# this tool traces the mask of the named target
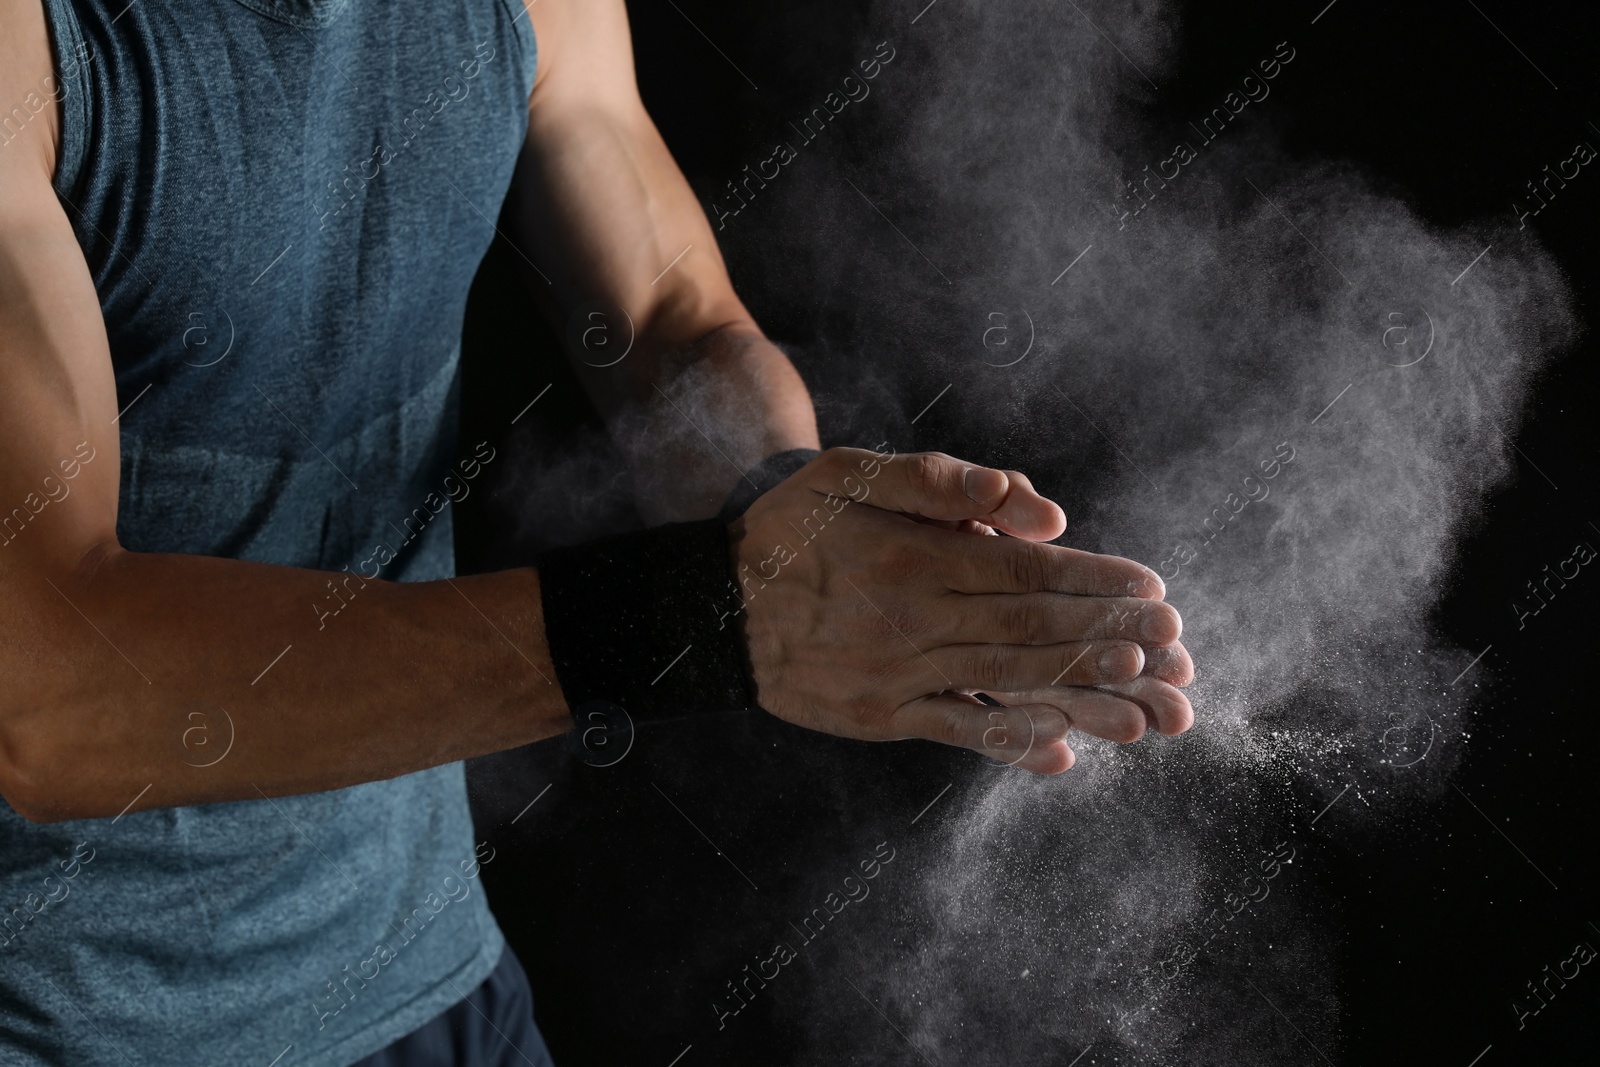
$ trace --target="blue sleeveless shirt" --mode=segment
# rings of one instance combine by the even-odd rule
[[[108,333],[121,414],[120,541],[128,550],[202,554],[416,581],[452,575],[451,497],[476,469],[454,470],[459,341],[468,286],[487,247],[524,137],[536,58],[534,35],[519,0],[132,0],[44,0],[60,82],[63,123],[56,186],[89,263]],[[0,1064],[346,1065],[388,1044],[459,1000],[492,970],[504,945],[477,875],[490,850],[475,849],[462,765],[319,794],[127,813],[119,817],[34,826],[0,802]],[[241,687],[283,651],[265,646],[241,671]],[[493,461],[487,444],[470,464]],[[213,758],[197,747],[186,763]]]

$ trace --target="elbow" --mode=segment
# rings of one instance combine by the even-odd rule
[[[14,761],[8,753],[0,766],[0,798],[28,823],[43,825],[116,816],[120,812],[104,789],[82,789],[82,783],[59,766],[47,766]]]
[[[97,780],[96,768],[87,762],[83,743],[62,727],[64,723],[82,720],[77,703],[54,692],[13,692],[0,702],[0,796],[19,816],[34,824],[48,824],[115,814],[117,809]]]
[[[83,787],[81,780],[58,760],[41,753],[38,757],[18,756],[13,736],[2,736],[0,740],[0,798],[27,822],[41,825],[116,815],[117,809],[103,790]],[[71,771],[79,769],[74,760]]]
[[[48,809],[27,806],[7,795],[5,798],[8,805],[27,822],[37,825],[48,825],[68,821],[69,817]]]
[[[66,724],[82,720],[84,694],[74,683],[74,672],[49,669],[49,650],[59,646],[40,619],[49,617],[43,610],[26,610],[29,620],[25,625],[19,617],[6,617],[0,635],[5,654],[0,657],[0,674],[8,683],[0,694],[0,798],[25,820],[39,825],[102,815],[86,792],[72,784],[80,782],[81,748],[74,745]],[[59,594],[81,603],[92,580],[122,551],[114,540],[100,540],[72,553],[55,571],[56,594],[44,594],[47,598]]]
[[[25,757],[19,757],[15,740],[0,729],[0,796],[17,814],[30,823],[47,824],[65,821],[73,815],[61,805],[61,798],[52,795],[49,783],[54,776],[36,766]]]
[[[26,711],[26,679],[17,677],[23,671],[7,670],[6,674],[24,684],[11,686],[0,703],[0,797],[18,814],[30,822],[39,823],[58,821],[49,817],[50,806],[41,795],[40,784],[48,778],[38,766],[40,754],[37,739],[23,724],[28,717]]]
[[[92,598],[97,582],[122,551],[108,525],[103,537],[96,521],[77,528],[63,519],[49,536],[38,535],[0,555],[0,731],[0,801],[30,823],[53,823],[87,816],[80,766],[93,728],[107,719],[96,671],[86,669],[73,638],[88,617],[78,609],[83,604],[93,615]]]
[[[64,702],[30,682],[27,671],[9,672],[17,681],[0,700],[0,796],[20,816],[35,824],[56,823],[93,814],[82,810],[82,792],[68,786],[79,778],[69,767],[77,762],[79,754],[70,752],[56,726],[63,718]]]

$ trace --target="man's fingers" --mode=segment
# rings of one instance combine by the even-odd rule
[[[1075,753],[1064,739],[1049,740],[1036,737],[1027,744],[1022,744],[1023,739],[1006,748],[974,750],[993,761],[992,766],[1002,770],[1008,767],[1040,774],[1052,775],[1061,773],[1071,768],[1076,762]]]
[[[1059,506],[1039,495],[1025,478],[958,460],[942,453],[913,453],[889,456],[858,449],[832,448],[808,469],[805,483],[816,491],[847,497],[886,510],[929,519],[948,521],[975,520],[1029,540],[1050,540],[1065,531],[1066,519]]]
[[[1166,590],[1157,572],[1132,560],[1055,545],[1037,544],[1016,538],[958,537],[935,527],[919,528],[907,527],[916,537],[917,547],[931,557],[930,570],[951,591],[974,594],[1055,592],[1089,596],[1128,597],[1161,600]]]
[[[1119,684],[1096,688],[1038,688],[1012,692],[991,691],[987,694],[1009,706],[1054,708],[1065,716],[1071,728],[1093,736],[1119,743],[1130,743],[1140,740],[1151,726],[1150,716],[1140,704],[1119,694]]]
[[[990,525],[1016,537],[1031,542],[1045,542],[1060,536],[1066,529],[1067,519],[1060,507],[1039,494],[1025,475],[1016,471],[1004,471],[1009,486],[1005,496],[985,520]]]
[[[1060,687],[992,693],[1004,706],[990,706],[962,693],[944,692],[910,701],[896,712],[890,726],[897,737],[917,737],[971,750],[1025,770],[1051,775],[1072,767],[1076,757],[1065,740],[1070,729],[1120,743],[1137,742],[1151,727],[1166,735],[1184,732],[1192,724],[1193,715],[1187,700],[1173,687],[1149,676],[1100,688]]]
[[[916,737],[974,751],[1022,769],[1047,774],[1061,773],[1072,765],[1075,756],[1063,740],[1069,728],[1067,718],[1059,709],[1048,705],[996,707],[985,705],[971,697],[955,693],[938,693],[909,702],[896,711],[891,727],[899,738]]]
[[[1181,616],[1165,602],[1126,597],[1091,596],[1051,593],[974,595],[946,594],[932,605],[932,624],[920,631],[922,643],[933,646],[972,643],[1043,645],[1074,641],[1113,640],[1156,646],[1170,645],[1177,641],[1182,629]]]
[[[1102,687],[1104,691],[1118,695],[1138,705],[1150,726],[1165,735],[1177,735],[1193,726],[1194,716],[1190,701],[1177,689],[1163,680],[1146,675],[1129,682],[1112,684]]]
[[[1058,688],[1032,689],[1010,692],[986,691],[1004,704],[1031,707],[1054,707],[1064,714],[1073,729],[1119,743],[1138,741],[1149,728],[1168,736],[1184,732],[1194,724],[1193,710],[1187,698],[1173,686],[1155,677],[1145,675],[1130,682],[1110,684],[1093,689]]]
[[[934,647],[924,654],[937,675],[931,684],[956,689],[1015,691],[1071,684],[1103,685],[1136,680],[1145,665],[1142,648],[1132,641],[1087,641],[1048,645],[965,644]],[[918,683],[929,682],[924,672],[919,672]]]
[[[1195,674],[1193,662],[1185,647],[1180,643],[1145,649],[1146,662],[1143,673],[1177,687],[1187,686],[1194,680]]]
[[[905,455],[832,448],[752,505],[729,538],[739,584],[745,596],[744,630],[762,706],[790,722],[853,737],[919,736],[996,757],[1001,763],[1050,774],[1068,768],[1074,757],[1064,738],[1072,728],[1119,741],[1133,741],[1151,727],[1173,734],[1189,727],[1194,713],[1173,685],[1186,683],[1194,669],[1179,642],[1183,620],[1164,600],[1165,586],[1156,573],[1134,561],[1042,543],[1063,532],[1066,517],[1019,473],[979,467],[936,452]],[[976,697],[991,692],[1009,706],[985,707]]]

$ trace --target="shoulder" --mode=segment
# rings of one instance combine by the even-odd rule
[[[47,184],[53,174],[59,146],[60,102],[64,89],[55,72],[51,46],[42,3],[37,0],[0,3],[0,181],[15,189],[13,183],[42,175]]]

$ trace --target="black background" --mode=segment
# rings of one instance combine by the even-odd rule
[[[1509,602],[1582,539],[1600,546],[1594,488],[1593,339],[1587,335],[1540,379],[1519,438],[1519,475],[1474,522],[1438,613],[1444,633],[1467,649],[1489,648],[1477,725],[1457,784],[1426,817],[1336,827],[1320,875],[1337,912],[1321,917],[1341,934],[1342,1040],[1304,1048],[1306,1062],[1506,1065],[1598,1062],[1600,974],[1588,967],[1520,1031],[1510,1003],[1581,940],[1600,947],[1596,844],[1593,606],[1600,581],[1586,570],[1521,631]],[[533,979],[540,1022],[559,1064],[665,1064],[693,1041],[682,1063],[790,1063],[795,1026],[860,1030],[860,1063],[919,1062],[870,1012],[798,1022],[760,1001],[712,1045],[706,1001],[748,960],[753,930],[790,902],[802,912],[829,871],[868,853],[887,819],[899,828],[949,780],[956,796],[986,775],[968,755],[918,743],[878,746],[839,742],[759,716],[642,729],[628,758],[607,770],[585,766],[559,741],[480,761],[471,776],[480,832],[500,849],[485,875],[496,913]],[[1569,3],[1339,1],[1317,21],[1317,43],[1274,112],[1291,151],[1308,159],[1349,157],[1441,228],[1509,212],[1525,182],[1569,155],[1578,139],[1597,146],[1595,9]],[[845,2],[739,4],[710,0],[630,2],[641,92],[681,166],[702,196],[748,161],[787,116],[807,110],[879,37],[868,14]],[[548,336],[529,322],[504,248],[495,248],[481,272],[469,317],[464,442],[492,438],[512,452],[602,447]],[[1299,35],[1324,4],[1223,2],[1186,8],[1177,73],[1161,80],[1160,108],[1178,116],[1208,107],[1268,41]],[[463,570],[516,562],[573,503],[541,497],[503,471],[500,490],[473,498],[457,515]],[[1530,226],[1567,271],[1583,320],[1591,321],[1598,264],[1589,247],[1600,215],[1600,178],[1586,168]],[[807,308],[774,287],[739,287],[770,335],[805,344]],[[932,416],[905,443],[997,463],[996,447]],[[819,398],[825,444],[838,441],[829,366],[796,359]],[[548,382],[552,393],[513,433],[505,427]],[[848,129],[834,150],[844,159],[872,151]],[[735,279],[761,242],[747,240],[729,256]],[[694,26],[762,85],[754,90]],[[756,209],[740,226],[764,225]]]

